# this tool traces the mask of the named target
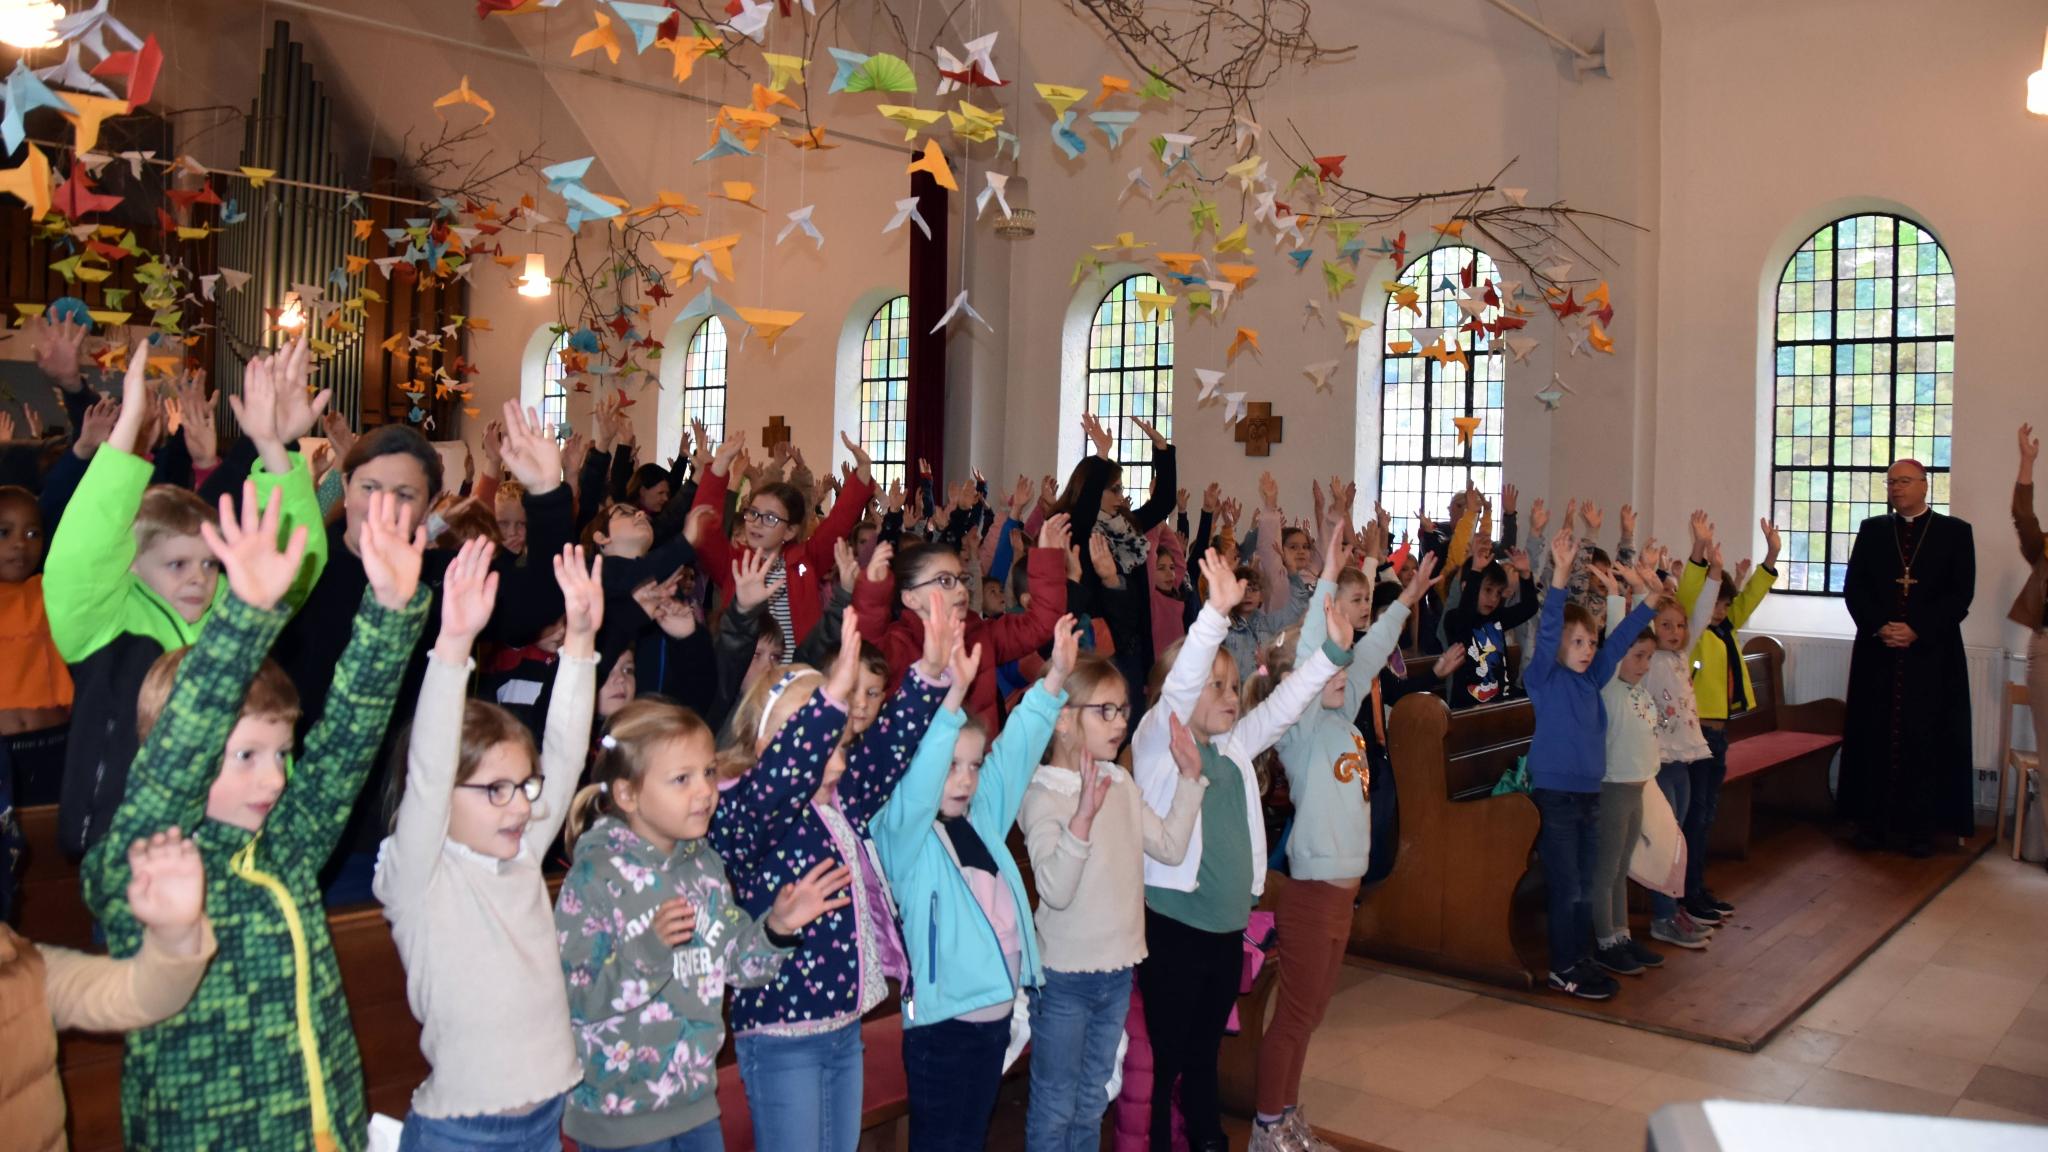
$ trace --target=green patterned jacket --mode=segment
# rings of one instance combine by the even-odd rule
[[[108,834],[88,853],[82,872],[87,904],[105,927],[112,956],[129,957],[140,947],[141,929],[126,904],[128,844],[173,825],[190,831],[204,855],[207,908],[220,950],[186,1010],[159,1025],[128,1033],[123,1070],[123,1130],[128,1149],[360,1152],[368,1136],[360,1061],[316,879],[339,836],[383,736],[398,686],[432,598],[424,585],[403,611],[387,611],[366,591],[346,650],[334,674],[323,719],[308,735],[289,782],[261,832],[253,833],[205,819],[206,802],[248,686],[290,613],[260,610],[227,595],[207,619],[176,679],[162,716],[142,746]]]

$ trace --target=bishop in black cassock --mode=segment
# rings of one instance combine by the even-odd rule
[[[1903,459],[1886,475],[1892,513],[1863,520],[1846,570],[1845,599],[1856,626],[1838,792],[1838,807],[1856,823],[1860,840],[1924,855],[1932,850],[1937,836],[1968,836],[1974,832],[1970,699],[1961,627],[1974,595],[1975,568],[1972,529],[1968,523],[1928,508],[1926,473],[1918,462]]]

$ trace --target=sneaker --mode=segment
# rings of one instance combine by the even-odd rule
[[[1676,921],[1683,930],[1697,934],[1704,938],[1711,938],[1715,930],[1715,926],[1704,925],[1694,920],[1681,905],[1676,913]]]
[[[1632,951],[1628,948],[1626,939],[1613,944],[1597,947],[1594,959],[1599,967],[1620,975],[1640,975],[1644,970],[1644,966],[1634,958]]]
[[[1632,937],[1624,940],[1624,946],[1628,948],[1632,956],[1645,968],[1654,968],[1661,967],[1664,963],[1663,956],[1639,941],[1635,941]]]
[[[1618,991],[1618,985],[1612,978],[1601,972],[1593,962],[1582,960],[1563,973],[1551,971],[1548,977],[1548,986],[1553,990],[1578,998],[1597,1001],[1609,999]]]
[[[1689,924],[1681,912],[1676,919],[1657,919],[1652,922],[1650,934],[1652,939],[1679,947],[1694,950],[1705,949],[1708,945],[1707,936]]]
[[[1298,1152],[1300,1146],[1293,1139],[1284,1119],[1269,1127],[1255,1121],[1247,1152]]]
[[[1297,1142],[1293,1147],[1304,1152],[1339,1152],[1336,1148],[1316,1135],[1300,1107],[1296,1106],[1285,1113],[1282,1122],[1281,1127],[1289,1130]]]
[[[1723,919],[1722,914],[1702,896],[1689,897],[1681,903],[1685,912],[1690,915],[1697,924],[1718,927]]]
[[[1720,898],[1710,890],[1703,889],[1701,895],[1703,902],[1717,911],[1725,918],[1729,918],[1736,910],[1736,906]]]

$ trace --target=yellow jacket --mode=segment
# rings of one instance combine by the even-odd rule
[[[1710,631],[1694,638],[1692,653],[1694,664],[1694,687],[1699,716],[1704,720],[1727,720],[1730,710],[1728,691],[1728,646]],[[1763,600],[1775,582],[1776,574],[1771,568],[1759,565],[1731,601],[1726,620],[1731,629],[1741,629]],[[1683,609],[1690,614],[1706,582],[1708,569],[1704,563],[1688,562],[1680,579],[1678,597]],[[1756,696],[1746,665],[1739,661],[1739,640],[1735,646],[1743,698],[1754,704]]]

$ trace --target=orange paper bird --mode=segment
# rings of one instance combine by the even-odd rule
[[[1454,362],[1463,365],[1469,366],[1469,360],[1466,353],[1454,343],[1448,348],[1441,337],[1422,350],[1422,356],[1447,365]]]
[[[1441,224],[1435,224],[1430,227],[1441,236],[1449,238],[1458,238],[1462,236],[1462,232],[1466,223],[1464,219],[1460,218]]]
[[[1193,268],[1205,259],[1201,254],[1190,252],[1161,252],[1156,254],[1156,258],[1171,271],[1183,275],[1192,274]]]
[[[620,58],[621,47],[610,17],[599,11],[595,14],[596,28],[580,36],[573,44],[571,58],[578,57],[592,51],[603,50],[614,65]]]
[[[73,108],[73,113],[65,113],[63,117],[74,126],[74,154],[91,151],[96,147],[101,123],[107,118],[128,114],[130,104],[126,100],[67,92],[63,98]]]
[[[1413,349],[1415,343],[1411,340],[1388,341],[1387,352],[1392,355],[1405,355]]]
[[[788,138],[793,145],[804,150],[825,150],[840,147],[825,140],[825,125],[815,125],[806,131],[789,137]]]
[[[1234,290],[1240,290],[1258,274],[1258,268],[1252,265],[1229,263],[1220,263],[1215,266],[1216,273],[1231,284]]]
[[[773,350],[777,342],[788,330],[804,316],[804,312],[740,306],[734,309],[748,325],[753,335],[759,337],[767,347]]]
[[[761,205],[754,203],[755,187],[751,182],[737,181],[724,181],[718,197],[761,210]]]
[[[1596,289],[1588,293],[1581,303],[1590,307],[1597,303],[1601,308],[1610,307],[1609,288],[1607,282],[1602,280]]]
[[[691,77],[697,60],[721,47],[719,40],[694,35],[676,37],[659,41],[657,46],[666,47],[672,52],[674,59],[672,73],[675,80],[679,83],[685,82]],[[617,55],[616,40],[611,52],[615,61]]]
[[[1387,282],[1384,286],[1390,294],[1391,301],[1395,306],[1413,312],[1418,318],[1422,316],[1418,290],[1413,286],[1396,282]]]
[[[1453,418],[1453,423],[1457,431],[1457,437],[1460,444],[1470,445],[1475,431],[1482,422],[1482,418],[1475,416],[1458,416]]]
[[[1335,155],[1333,156],[1319,156],[1314,158],[1319,170],[1319,180],[1325,182],[1341,178],[1343,174],[1343,167],[1346,155]]]
[[[773,106],[786,106],[794,110],[800,110],[799,106],[789,97],[780,91],[771,89],[757,83],[752,85],[751,104],[756,111],[765,111]]]
[[[369,239],[375,227],[375,221],[370,218],[360,218],[352,221],[353,230],[355,239],[365,241]]]
[[[1614,342],[1605,332],[1597,320],[1590,322],[1587,335],[1589,344],[1597,351],[1609,354],[1614,354]]]
[[[0,172],[0,192],[13,194],[30,207],[32,219],[40,220],[48,214],[51,204],[50,171],[47,159],[37,146],[30,142],[25,160],[20,166]]]
[[[1227,351],[1226,362],[1233,363],[1241,351],[1248,347],[1253,353],[1263,355],[1259,343],[1259,337],[1257,329],[1240,327],[1236,329],[1234,338]]]
[[[471,87],[467,74],[462,76],[458,88],[445,94],[434,101],[432,106],[438,117],[445,119],[440,112],[442,108],[465,104],[476,107],[483,113],[482,124],[489,124],[495,117],[495,109],[492,103]]]
[[[908,166],[907,173],[927,172],[942,188],[958,191],[958,184],[942,151],[935,140],[927,139],[923,154]]]
[[[1129,93],[1131,86],[1130,81],[1126,78],[1104,74],[1100,78],[1100,90],[1093,106],[1099,107],[1114,93]]]

